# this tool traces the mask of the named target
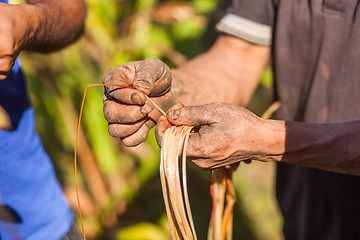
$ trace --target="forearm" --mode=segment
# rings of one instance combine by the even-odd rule
[[[230,36],[222,36],[209,51],[178,67],[172,70],[173,78],[173,85],[172,87],[176,101],[180,101],[187,105],[197,105],[215,102],[225,102],[243,105],[246,105],[250,99],[257,86],[263,70],[268,61],[270,51],[269,47],[254,45]]]
[[[360,175],[360,148],[357,146],[360,141],[360,121],[332,124],[312,124],[296,122],[268,121],[270,127],[268,131],[268,136],[263,138],[268,142],[265,152],[271,153],[263,160],[272,159],[283,162],[335,172],[349,174]]]
[[[83,30],[86,11],[86,7],[83,0],[64,0],[60,1],[56,0],[27,0],[28,4],[24,4],[25,9],[29,22],[28,38],[23,50],[31,50],[45,52],[56,50],[61,48],[76,40],[81,34]]]

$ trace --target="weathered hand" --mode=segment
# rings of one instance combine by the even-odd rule
[[[0,80],[5,79],[13,66],[17,57],[23,48],[30,37],[27,33],[29,32],[30,26],[28,17],[26,4],[16,5],[11,5],[0,3]]]
[[[158,142],[161,142],[162,137],[167,128],[171,126],[170,122],[175,125],[191,125],[195,127],[195,131],[190,136],[187,151],[187,158],[192,161],[199,167],[205,169],[211,169],[246,160],[265,160],[264,134],[266,134],[266,121],[258,117],[251,112],[239,106],[225,103],[215,103],[206,105],[196,106],[182,107],[178,104],[168,111],[168,120],[163,117],[159,119],[156,131]]]
[[[170,71],[167,65],[158,59],[150,58],[142,61],[130,62],[110,69],[103,77],[103,83],[109,84],[119,84],[133,87],[133,89],[129,88],[122,88],[110,86],[105,87],[104,100],[104,115],[109,123],[108,129],[111,136],[120,138],[126,146],[135,146],[141,143],[147,138],[149,131],[155,124],[160,114],[145,97],[145,93],[157,104],[166,111],[172,103],[172,98],[170,90],[172,80]]]

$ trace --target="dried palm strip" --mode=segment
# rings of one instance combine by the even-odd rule
[[[210,172],[210,190],[212,201],[212,208],[211,215],[208,232],[208,240],[221,239],[222,233],[221,234],[222,224],[222,218],[224,209],[225,199],[226,188],[226,184],[224,180],[225,176],[224,168],[214,170]]]
[[[187,188],[186,173],[186,151],[188,139],[192,128],[191,126],[173,126],[165,132],[162,142],[160,169],[160,175],[163,194],[169,225],[171,236],[173,240],[183,239],[190,240],[196,240],[197,238],[190,207]],[[181,167],[182,175],[181,173],[182,182],[180,178],[179,157],[182,150],[182,162]]]
[[[211,180],[210,189],[212,200],[212,211],[209,225],[208,234],[208,240],[215,240],[232,239],[233,225],[233,210],[236,200],[236,196],[234,188],[232,182],[232,174],[236,169],[239,164],[236,163],[231,165],[213,170],[211,173]]]

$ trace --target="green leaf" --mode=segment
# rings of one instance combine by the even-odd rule
[[[214,0],[193,0],[193,2],[192,3],[196,11],[200,13],[204,13],[209,12],[215,9],[218,1]]]
[[[126,228],[122,229],[117,232],[117,239],[120,240],[169,240],[170,238],[166,232],[163,229],[156,225],[151,223],[143,222],[145,223],[141,223],[134,225],[130,226]]]
[[[273,75],[271,70],[268,66],[264,71],[261,78],[261,84],[262,84],[267,87],[271,87],[273,83]]]

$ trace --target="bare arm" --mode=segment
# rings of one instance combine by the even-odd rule
[[[86,11],[86,7],[83,0],[64,0],[60,1],[56,0],[27,0],[28,4],[28,11],[31,27],[30,39],[25,46],[25,50],[48,51],[52,51],[63,47],[76,40],[81,34],[83,30]]]
[[[270,48],[266,46],[255,45],[235,37],[225,35],[220,37],[211,49],[205,53],[188,62],[176,69],[172,70],[173,78],[173,89],[176,100],[183,102],[186,105],[196,105],[214,102],[225,102],[237,104],[244,106],[248,103],[259,82],[263,70],[268,61],[270,53]]]
[[[84,22],[86,11],[85,5],[83,0],[64,0],[60,1],[54,0],[28,0],[26,4],[15,4],[15,5],[0,3],[0,80],[5,79],[20,52],[24,50],[31,50],[45,52],[56,50],[61,48],[76,40],[81,34],[83,30]]]

